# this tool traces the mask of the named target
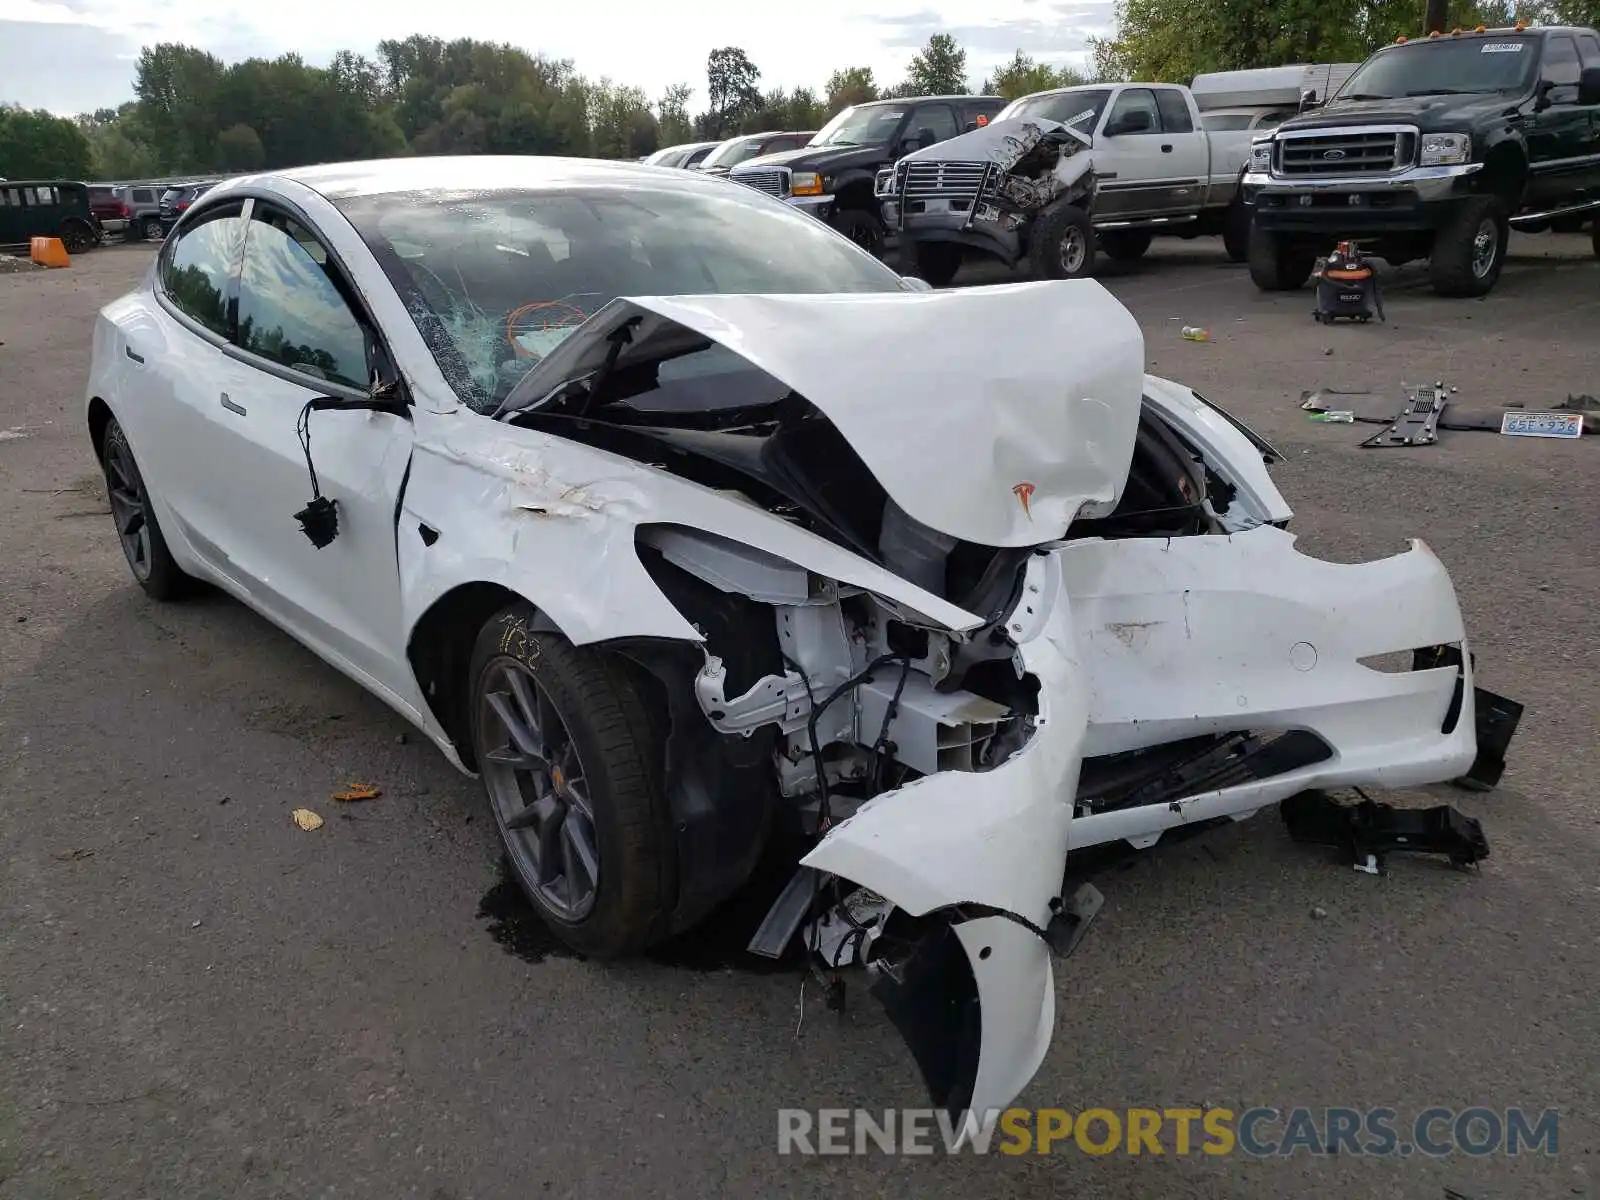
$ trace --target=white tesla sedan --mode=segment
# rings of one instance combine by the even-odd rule
[[[1447,572],[1423,544],[1369,565],[1330,565],[1297,552],[1264,443],[1191,390],[1144,374],[1142,335],[1128,311],[1092,280],[928,292],[777,200],[697,174],[589,162],[465,157],[335,165],[235,179],[210,190],[181,220],[138,289],[105,307],[96,326],[87,415],[125,555],[140,586],[164,601],[203,581],[231,592],[388,702],[482,783],[516,873],[556,933],[589,955],[624,955],[690,926],[740,887],[770,838],[796,828],[811,844],[751,945],[773,956],[801,937],[833,963],[865,963],[940,1104],[955,1112],[1003,1107],[1037,1071],[1054,1029],[1053,953],[1080,914],[1062,891],[1067,851],[1117,838],[1148,846],[1174,825],[1250,814],[1311,786],[1417,784],[1459,776],[1474,759],[1473,687],[1461,616]],[[1393,673],[1362,660],[1419,649],[1418,669]]]

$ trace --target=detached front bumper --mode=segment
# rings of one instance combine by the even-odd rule
[[[1061,909],[1067,851],[1121,838],[1147,844],[1176,824],[1249,814],[1307,788],[1356,785],[1401,786],[1455,779],[1471,766],[1476,751],[1471,660],[1453,587],[1440,561],[1419,541],[1407,553],[1359,566],[1328,563],[1298,553],[1292,535],[1268,525],[1228,536],[1076,542],[1031,559],[1021,602],[1007,620],[1023,666],[1039,683],[1039,715],[1031,741],[993,771],[934,773],[872,800],[831,830],[803,862],[873,890],[921,925],[920,950],[894,978],[892,1015],[913,1049],[936,1102],[959,1115],[1003,1108],[1029,1083],[1048,1050],[1056,1011],[1051,952],[1043,936]],[[1108,812],[1079,802],[1084,757],[1124,754],[1237,731],[1318,738],[1319,753],[1228,785],[1164,793]],[[1377,657],[1443,645],[1459,647],[1458,664],[1394,672],[1367,665]]]
[[[1416,167],[1387,176],[1328,176],[1286,177],[1260,172],[1247,173],[1241,186],[1245,203],[1253,207],[1256,225],[1265,232],[1284,233],[1350,234],[1433,231],[1450,221],[1460,200],[1474,192],[1481,162],[1446,166]]]

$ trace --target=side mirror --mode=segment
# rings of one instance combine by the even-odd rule
[[[922,147],[926,147],[936,144],[941,140],[938,135],[932,128],[926,127],[920,127],[917,132],[917,137]]]
[[[1302,92],[1300,99],[1300,110],[1303,111],[1320,106],[1320,99],[1316,89],[1307,89]]]
[[[375,393],[380,392],[393,392],[399,381],[399,375],[385,347],[370,328],[363,328],[367,376]]]
[[[1578,105],[1600,105],[1600,67],[1586,67],[1581,71],[1578,87]]]
[[[1125,134],[1146,133],[1154,127],[1151,115],[1147,110],[1137,109],[1124,114],[1109,125],[1105,131],[1106,136],[1116,136]]]

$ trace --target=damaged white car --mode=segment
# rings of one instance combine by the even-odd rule
[[[1450,578],[1424,544],[1369,565],[1333,565],[1299,553],[1261,441],[1189,389],[1144,374],[1142,335],[1130,314],[1094,281],[1058,281],[932,293],[907,282],[822,224],[748,188],[634,166],[471,157],[318,167],[227,181],[196,202],[137,289],[104,309],[96,329],[87,416],[123,548],[139,584],[163,600],[206,580],[249,604],[390,704],[482,783],[518,877],[555,932],[586,954],[625,955],[693,925],[740,886],[775,833],[799,826],[812,845],[754,940],[762,954],[830,931],[829,960],[865,962],[939,1104],[956,1112],[1005,1106],[1046,1056],[1055,1019],[1052,956],[1084,916],[1062,892],[1067,851],[1120,838],[1147,846],[1175,825],[1250,814],[1311,786],[1424,783],[1459,776],[1475,758],[1472,664]],[[1413,671],[1367,664],[1398,651],[1423,651]]]

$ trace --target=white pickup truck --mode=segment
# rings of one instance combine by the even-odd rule
[[[985,221],[988,206],[974,202],[970,169],[981,162],[993,174],[993,156],[985,152],[995,132],[1018,133],[1030,124],[1044,131],[1064,127],[1088,138],[1094,183],[1090,215],[1098,249],[1114,259],[1138,259],[1158,232],[1192,236],[1221,233],[1233,261],[1244,261],[1248,248],[1248,213],[1239,199],[1239,183],[1258,125],[1294,115],[1300,106],[1303,82],[1323,68],[1294,67],[1267,72],[1232,72],[1200,77],[1201,97],[1182,85],[1147,83],[1085,85],[1037,93],[1016,99],[985,128],[916,151],[879,175],[878,192],[886,225],[898,236],[907,265],[936,287],[948,283],[964,255],[973,251],[1054,275],[1092,273],[1094,253],[1077,256],[1064,264],[1030,251],[1030,231],[1047,210],[1041,208],[1031,221]],[[1218,113],[1208,130],[1206,100]]]

